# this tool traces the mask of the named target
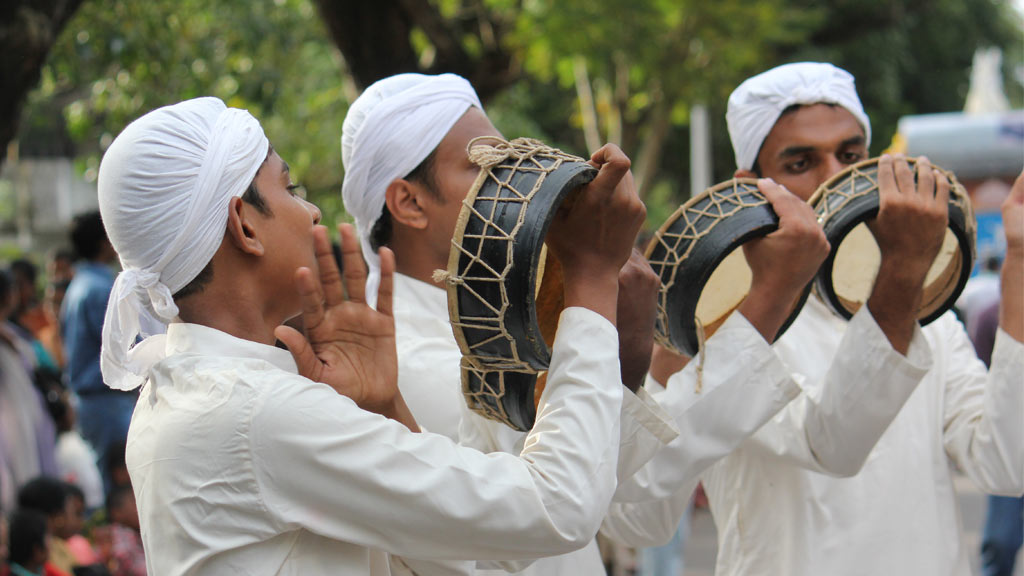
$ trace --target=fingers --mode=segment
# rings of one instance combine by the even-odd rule
[[[914,193],[916,186],[914,180],[914,174],[904,157],[894,158],[895,177],[899,187],[894,191],[903,194],[910,194]]]
[[[778,184],[771,179],[759,178],[757,184],[758,188],[772,206],[773,209],[780,220],[780,227],[783,226],[783,220],[787,221],[799,214],[800,206],[795,205],[794,200],[799,200],[796,196],[791,193],[784,187]],[[799,201],[799,204],[806,205],[804,201]]]
[[[292,355],[296,363],[300,375],[315,381],[319,381],[319,377],[322,370],[321,363],[306,338],[296,330],[287,326],[278,326],[274,331],[274,336],[284,344]]]
[[[894,160],[892,156],[885,154],[881,156],[878,165],[878,180],[880,204],[884,207],[887,202],[887,197],[894,194],[898,193],[898,187],[895,175],[894,166]]]
[[[386,316],[392,316],[393,288],[393,279],[395,267],[395,260],[394,253],[388,248],[380,248],[379,253],[381,264],[381,274],[380,285],[378,289],[377,306],[377,311]]]
[[[344,297],[341,275],[338,269],[333,250],[325,226],[316,226],[314,230],[314,245],[319,274],[320,283],[327,306],[333,306],[343,301]]]
[[[942,177],[937,178],[936,173],[928,160],[925,156],[921,156],[916,163],[917,180],[916,191],[918,195],[924,198],[933,198],[936,194],[935,186],[937,181],[945,179]]]
[[[609,194],[613,192],[618,184],[629,174],[631,163],[630,159],[616,146],[612,144],[606,144],[592,155],[591,164],[598,168],[599,172],[588,188],[592,190],[600,191]]]
[[[305,267],[300,267],[295,274],[295,283],[302,302],[303,323],[307,330],[313,330],[323,322],[325,316],[324,299],[320,284],[314,280],[312,271]]]
[[[949,181],[945,174],[934,168],[931,169],[936,185],[935,200],[938,205],[942,207],[948,212],[948,206],[951,186]]]
[[[1015,181],[1011,189],[1010,195],[1006,199],[1006,204],[1024,204],[1024,171],[1022,171]]]
[[[365,288],[367,276],[366,265],[362,258],[354,227],[350,224],[342,223],[338,228],[341,239],[342,262],[344,286],[351,301],[361,303],[365,302]]]

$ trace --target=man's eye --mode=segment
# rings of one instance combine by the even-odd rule
[[[302,199],[306,199],[307,195],[306,190],[301,184],[289,184],[286,188],[292,196],[296,196]]]
[[[791,173],[799,173],[807,170],[810,164],[806,157],[786,164],[786,170]]]
[[[843,163],[849,164],[853,164],[858,162],[864,158],[864,154],[860,152],[855,151],[853,152],[846,152],[842,154],[840,158]]]

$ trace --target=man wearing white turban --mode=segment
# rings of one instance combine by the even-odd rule
[[[200,98],[152,111],[129,125],[114,141],[101,162],[98,187],[102,218],[124,269],[116,281],[104,328],[102,369],[106,383],[117,390],[142,386],[129,431],[126,459],[138,503],[148,571],[153,574],[449,574],[471,570],[470,560],[521,560],[576,550],[591,540],[615,488],[621,388],[617,377],[615,317],[617,278],[643,217],[643,207],[632,188],[618,185],[629,168],[623,156],[594,157],[602,171],[552,246],[565,266],[568,295],[553,349],[552,366],[534,430],[520,455],[486,455],[435,434],[420,433],[397,388],[394,326],[390,308],[394,256],[382,249],[377,311],[365,304],[366,272],[351,225],[340,227],[345,275],[339,275],[318,209],[295,194],[287,164],[274,152],[256,119],[213,98]],[[301,311],[309,340],[281,323]],[[292,353],[273,346],[279,338]]]
[[[524,435],[467,411],[461,395],[459,367],[460,353],[450,328],[445,291],[430,279],[434,270],[446,266],[456,218],[479,169],[467,159],[466,146],[475,137],[500,135],[483,111],[469,83],[459,77],[408,74],[387,78],[372,85],[353,104],[343,125],[342,154],[347,172],[343,192],[346,208],[354,216],[365,244],[390,247],[396,255],[395,313],[399,358],[399,386],[418,422],[487,452],[517,452],[523,445]],[[629,390],[623,392],[619,485],[601,530],[627,545],[648,546],[663,543],[673,536],[699,474],[787,405],[801,390],[768,346],[783,321],[787,307],[777,305],[776,294],[789,294],[795,299],[817,269],[828,246],[807,204],[767,180],[759,185],[783,217],[779,233],[745,247],[755,273],[750,297],[707,343],[702,392],[695,392],[697,362],[687,367],[655,402],[639,386],[650,358],[652,323],[644,326],[639,312],[655,292],[644,292],[651,269],[640,257],[624,269],[619,302],[619,317],[637,316],[630,330],[620,323],[620,376]],[[537,561],[524,572],[533,575],[570,575],[599,573],[603,570],[595,545],[574,554]],[[659,435],[656,425],[665,416],[680,432],[675,438]],[[847,345],[857,353],[872,352],[852,341]],[[831,429],[826,421],[819,430],[826,437]],[[873,444],[874,438],[867,436],[855,441]],[[832,408],[844,409],[841,398]]]
[[[918,160],[916,177],[905,161],[884,156],[880,162],[880,212],[870,226],[883,258],[870,299],[849,322],[838,319],[812,297],[789,329],[773,346],[792,373],[805,377],[807,392],[702,477],[720,535],[716,574],[727,576],[758,574],[814,575],[913,574],[967,576],[970,572],[953,484],[953,470],[958,467],[985,491],[1012,494],[1024,492],[1024,347],[1024,312],[1021,287],[1024,271],[1024,179],[1020,179],[1004,210],[1007,240],[1016,263],[1003,269],[1004,317],[991,372],[986,374],[961,325],[950,312],[922,329],[915,320],[925,275],[938,250],[946,226],[947,192],[924,158]],[[727,120],[738,167],[736,176],[770,176],[806,200],[827,177],[866,157],[871,130],[849,74],[829,64],[799,63],[778,67],[744,81],[729,98]],[[828,465],[814,448],[815,430],[822,419],[833,419],[844,470]],[[826,409],[830,398],[846,395],[859,410],[840,413]],[[841,342],[859,339],[875,353],[851,356]],[[848,440],[877,432],[882,431],[877,443],[852,443]],[[825,386],[814,384],[827,372],[838,377]],[[895,355],[902,359],[883,369],[882,359]],[[905,391],[885,394],[894,387]]]

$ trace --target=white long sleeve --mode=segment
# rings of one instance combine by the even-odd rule
[[[575,308],[564,310],[554,348],[552,368],[534,429],[521,455],[479,453],[432,433],[413,434],[400,424],[362,410],[326,386],[299,377],[287,352],[245,341],[195,325],[173,325],[168,335],[168,359],[159,365],[141,397],[129,434],[128,463],[138,497],[147,560],[154,574],[218,573],[229,569],[246,573],[370,573],[378,551],[426,560],[504,559],[532,558],[574,550],[591,542],[614,490],[621,397],[616,365],[617,337],[613,326],[594,312]]]

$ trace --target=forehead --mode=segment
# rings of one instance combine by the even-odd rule
[[[448,132],[437,148],[437,159],[440,164],[450,161],[458,161],[466,158],[466,150],[469,143],[475,138],[483,136],[494,136],[501,137],[501,133],[496,129],[483,111],[475,107],[470,107]]]
[[[793,147],[833,150],[849,140],[864,136],[864,130],[853,114],[841,106],[820,103],[800,107],[782,115],[775,124],[762,145],[762,155],[771,158]]]

